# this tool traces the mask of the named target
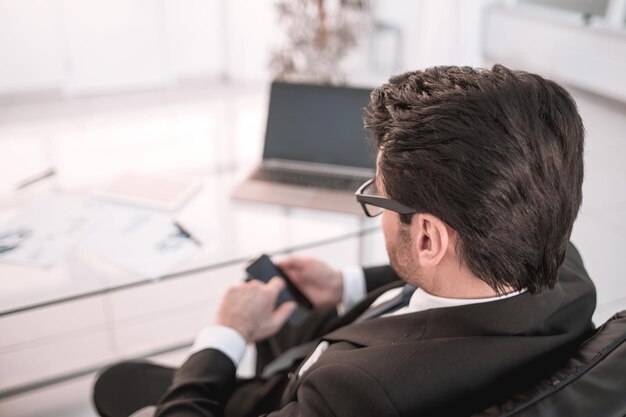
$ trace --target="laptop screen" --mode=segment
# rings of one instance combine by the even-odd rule
[[[269,108],[264,150],[264,159],[282,159],[363,168],[375,168],[374,154],[368,140],[367,133],[363,125],[363,109],[368,103],[371,90],[363,88],[342,87],[274,82],[271,88]]]

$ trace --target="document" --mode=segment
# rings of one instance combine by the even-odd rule
[[[148,278],[157,278],[167,273],[177,264],[196,250],[196,244],[191,240],[174,225],[171,215],[163,212],[141,208],[107,203],[103,203],[102,209],[98,215],[98,224],[85,238],[81,243],[81,249],[96,255],[111,263]]]
[[[94,226],[97,221],[98,212],[102,209],[101,203],[81,198],[56,194],[50,194],[24,209],[13,219],[6,224],[0,227],[0,262],[21,263],[34,266],[47,267],[53,265],[64,257]]]
[[[197,249],[197,245],[183,232],[174,223],[172,214],[161,211],[100,201],[95,199],[74,197],[60,194],[50,194],[24,209],[14,218],[6,224],[0,227],[0,262],[17,263],[39,267],[51,266],[63,259],[70,251],[76,249],[93,254],[115,265],[145,277],[156,278],[165,274]]]
[[[129,173],[119,178],[106,187],[99,190],[95,193],[95,196],[102,199],[129,205],[135,205],[147,208],[173,212],[181,208],[201,187],[201,183],[197,180],[188,178],[168,176],[169,177],[157,176],[152,176]]]

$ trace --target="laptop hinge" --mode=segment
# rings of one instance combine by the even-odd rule
[[[355,167],[349,167],[330,164],[319,163],[277,159],[267,159],[262,162],[262,166],[270,168],[277,168],[302,172],[307,172],[318,173],[322,172],[337,175],[361,177],[370,177],[374,176],[375,171],[374,169]]]

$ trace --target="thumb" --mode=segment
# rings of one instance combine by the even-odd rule
[[[278,276],[274,276],[266,285],[266,286],[272,293],[277,298],[279,294],[286,286],[284,279]]]
[[[292,268],[294,264],[293,259],[294,258],[286,258],[275,262],[276,266],[277,266],[282,269],[287,269]]]
[[[280,268],[284,270],[297,270],[302,268],[302,259],[297,257],[293,257],[286,258],[278,262],[277,261],[277,266]]]
[[[289,301],[282,304],[272,313],[272,317],[271,319],[273,327],[278,328],[282,327],[283,325],[295,310],[297,307],[297,303],[293,301]]]

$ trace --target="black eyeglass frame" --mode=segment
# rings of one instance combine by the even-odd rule
[[[375,217],[381,214],[381,212],[373,214],[368,211],[366,204],[389,210],[401,214],[413,214],[419,211],[402,204],[392,199],[387,197],[363,194],[365,189],[374,183],[375,178],[371,178],[359,187],[355,194],[357,202],[360,203],[363,210],[367,217]]]

